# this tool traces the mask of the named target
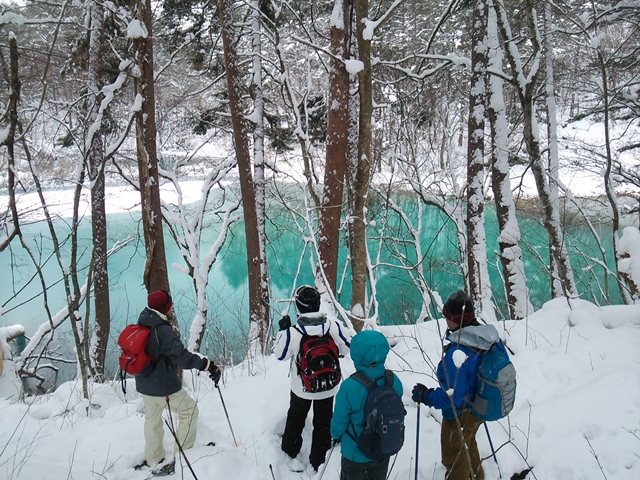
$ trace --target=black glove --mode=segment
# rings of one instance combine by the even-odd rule
[[[279,324],[279,329],[281,330],[285,330],[291,327],[291,320],[289,315],[284,315],[280,320],[278,324]]]
[[[214,383],[218,383],[221,377],[222,373],[220,368],[216,366],[213,362],[210,362],[209,367],[207,370],[211,379],[212,379]]]
[[[421,402],[422,403],[427,404],[426,399],[427,395],[433,390],[418,382],[413,388],[412,393],[412,400],[417,403]]]

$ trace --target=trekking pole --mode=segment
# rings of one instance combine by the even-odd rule
[[[502,476],[500,468],[493,445],[489,432],[488,427],[486,422],[484,422],[484,424],[486,432],[489,442],[492,453],[492,455],[497,466],[499,474],[499,478],[502,479]]]
[[[417,405],[417,415],[416,438],[416,448],[415,471],[415,480],[418,480],[418,471],[419,449],[419,441],[420,419],[420,402],[418,402]]]
[[[238,444],[231,424],[229,415],[222,395],[221,390],[218,383],[216,382],[214,387],[218,390],[219,394],[223,407],[230,429],[234,442],[235,446],[238,446]]]
[[[171,433],[177,446],[180,453],[184,459],[189,469],[195,480],[199,480],[198,479],[188,458],[185,453],[183,448],[177,435],[173,420],[173,417],[171,413],[170,401],[168,395],[166,398],[167,408],[169,411],[169,421],[165,417],[164,421]]]
[[[321,480],[322,479],[324,474],[327,467],[333,451],[336,445],[337,445],[337,441],[333,441],[335,442],[332,442],[332,446],[329,452],[329,454],[324,463],[324,465],[320,474],[317,480]]]

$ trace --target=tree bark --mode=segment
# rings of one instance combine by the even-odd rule
[[[558,201],[551,194],[548,178],[549,172],[545,167],[541,153],[538,135],[539,128],[535,109],[534,98],[538,82],[539,73],[538,69],[541,46],[538,30],[535,23],[536,10],[532,0],[527,0],[524,10],[529,30],[529,39],[532,45],[532,71],[525,75],[523,66],[518,50],[517,44],[513,38],[504,7],[497,2],[495,5],[499,28],[506,43],[505,52],[513,73],[515,87],[523,112],[523,133],[532,173],[534,177],[544,215],[543,223],[549,237],[550,258],[552,275],[551,282],[552,294],[554,298],[563,296],[572,297],[577,294],[573,273],[564,241]]]
[[[8,198],[8,205],[11,215],[11,224],[7,223],[5,227],[7,232],[5,239],[0,244],[0,252],[4,250],[11,242],[14,237],[19,234],[20,229],[15,194],[16,183],[15,144],[15,137],[18,124],[18,118],[17,109],[20,96],[20,84],[18,68],[18,64],[19,57],[16,36],[10,36],[9,41],[9,55],[10,57],[9,76],[10,91],[8,105],[8,109],[9,127],[7,136],[3,143],[7,148],[8,175],[7,180]]]
[[[98,1],[92,1],[89,6],[90,31],[89,35],[88,86],[92,101],[89,107],[88,124],[89,130],[85,136],[85,146],[89,176],[91,183],[91,209],[93,249],[92,254],[92,273],[95,316],[95,342],[93,346],[93,354],[88,356],[93,362],[93,367],[98,380],[104,380],[104,367],[110,330],[109,279],[107,267],[107,220],[105,204],[104,145],[101,129],[94,131],[90,128],[97,119],[102,97],[102,71],[104,36],[104,5]]]
[[[364,320],[368,317],[367,306],[367,287],[368,265],[366,238],[366,209],[368,197],[371,172],[371,148],[372,130],[371,119],[373,110],[372,95],[371,52],[371,38],[365,38],[365,26],[364,22],[368,17],[368,0],[356,0],[356,33],[358,45],[358,58],[363,64],[363,68],[358,72],[359,84],[359,117],[358,152],[353,181],[353,209],[350,216],[350,244],[352,285],[351,294],[351,311],[353,326],[357,332],[364,326]]]
[[[491,160],[492,188],[494,195],[497,217],[500,233],[498,239],[502,267],[505,285],[505,292],[510,319],[523,319],[534,310],[529,299],[529,291],[526,285],[526,278],[522,256],[522,250],[519,244],[521,236],[518,221],[516,215],[516,208],[511,189],[508,156],[508,129],[503,91],[503,79],[496,75],[492,75],[489,80],[490,86],[490,95],[487,110],[491,128],[492,147]],[[489,28],[490,48],[489,63],[493,70],[501,71],[503,57],[499,47],[495,11],[490,7],[489,14]]]
[[[249,295],[249,319],[251,328],[250,341],[259,341],[263,353],[266,349],[268,328],[267,293],[267,285],[262,275],[265,270],[265,259],[261,250],[259,222],[257,217],[255,185],[253,180],[251,156],[249,150],[248,134],[242,110],[242,96],[241,85],[236,47],[236,35],[233,21],[232,0],[218,0],[218,13],[221,24],[221,33],[223,42],[226,77],[229,99],[229,105],[232,122],[234,145],[237,159],[242,197],[246,240],[248,271]]]
[[[350,28],[350,1],[340,0],[334,4],[334,17],[340,19],[331,25],[331,52],[336,57],[331,59],[329,79],[328,118],[323,198],[319,216],[318,238],[319,266],[322,272],[321,279],[326,282],[326,288],[335,293],[336,289],[341,219],[343,204],[344,185],[348,151],[349,113],[349,74],[342,59],[347,59],[349,55],[348,43]],[[335,11],[341,6],[341,11]]]
[[[486,253],[486,235],[484,225],[484,136],[486,109],[487,69],[488,53],[487,28],[488,6],[485,0],[474,1],[471,30],[472,42],[471,65],[471,86],[469,100],[467,167],[467,239],[469,283],[469,291],[474,304],[480,306],[483,313],[493,319],[495,315],[491,301],[491,286],[489,282]]]
[[[136,113],[136,135],[143,230],[146,249],[146,258],[143,274],[143,282],[148,291],[164,290],[169,291],[169,285],[164,242],[159,185],[156,139],[155,108],[155,87],[153,65],[153,51],[151,9],[150,0],[136,0],[134,7],[134,16],[146,30],[146,35],[133,38],[134,59],[136,70],[134,77],[134,90],[141,107]]]

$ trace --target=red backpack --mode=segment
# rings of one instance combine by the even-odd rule
[[[323,336],[312,336],[299,332],[303,334],[300,344],[300,350],[297,359],[298,372],[302,380],[303,387],[303,391],[311,393],[317,393],[330,390],[339,384],[341,377],[338,348],[334,340],[327,331]]]
[[[126,326],[119,336],[117,343],[121,347],[122,351],[119,358],[119,364],[123,377],[125,373],[132,375],[137,375],[143,373],[148,366],[155,360],[145,352],[147,341],[152,329],[138,324],[131,324]]]

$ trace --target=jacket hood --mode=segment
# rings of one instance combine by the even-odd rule
[[[300,326],[316,326],[321,325],[325,323],[327,318],[326,314],[318,312],[312,312],[308,313],[304,313],[299,315],[296,323]]]
[[[138,324],[148,327],[156,327],[164,324],[168,322],[167,316],[156,310],[147,307],[139,314]]]
[[[378,370],[384,370],[384,363],[390,349],[389,344],[386,338],[382,333],[372,330],[366,330],[360,332],[353,337],[351,341],[350,354],[357,371]]]
[[[484,350],[488,350],[493,344],[500,341],[499,333],[493,325],[478,325],[465,327],[450,333],[446,338],[453,343],[454,343]]]

